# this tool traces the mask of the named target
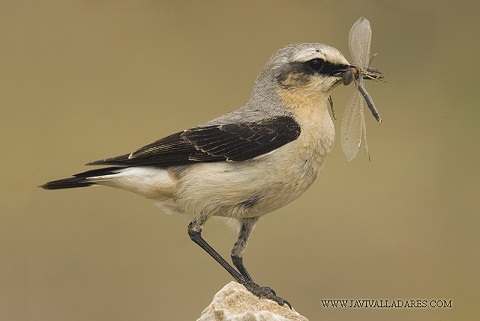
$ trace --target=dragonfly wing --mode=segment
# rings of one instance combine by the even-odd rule
[[[357,156],[362,139],[362,135],[366,135],[364,113],[364,102],[358,88],[355,86],[352,90],[342,117],[341,132],[341,143],[342,149],[348,161],[352,160]]]
[[[360,17],[354,24],[351,29],[349,35],[349,47],[350,51],[354,64],[360,67],[364,68],[368,66],[370,57],[370,52],[372,33],[371,27],[369,22],[365,17]]]

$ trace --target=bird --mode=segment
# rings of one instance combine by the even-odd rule
[[[68,178],[48,182],[40,187],[49,190],[66,189],[99,185],[112,187],[128,191],[153,200],[165,212],[191,215],[191,220],[188,226],[188,235],[193,241],[211,256],[237,281],[258,297],[272,300],[280,305],[292,306],[288,301],[278,296],[272,288],[256,284],[246,268],[243,259],[249,237],[260,217],[284,206],[301,196],[314,181],[326,164],[327,155],[331,152],[335,138],[335,129],[329,110],[329,100],[332,90],[349,76],[353,67],[339,50],[321,43],[298,43],[285,46],[271,56],[254,82],[253,90],[249,100],[244,106],[199,125],[167,136],[127,154],[91,162],[86,165],[100,165],[104,167],[75,174]],[[238,236],[231,250],[232,267],[201,235],[206,222],[210,217],[223,217],[234,223],[238,229]]]

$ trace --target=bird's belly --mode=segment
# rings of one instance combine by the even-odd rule
[[[314,149],[309,152],[294,150],[299,147],[289,143],[281,148],[266,155],[248,161],[236,162],[202,163],[187,168],[179,174],[179,183],[173,198],[164,204],[168,210],[196,216],[220,216],[238,218],[253,217],[260,216],[284,206],[299,197],[313,182],[325,163],[326,154],[318,152]]]

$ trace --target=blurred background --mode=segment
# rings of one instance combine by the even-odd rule
[[[380,126],[366,111],[370,163],[362,150],[354,161],[346,162],[338,140],[325,169],[313,186],[298,200],[262,219],[253,234],[244,261],[258,283],[271,286],[309,320],[473,320],[479,313],[480,224],[479,125],[479,1],[244,1],[240,2],[212,1],[40,1],[0,1],[0,148],[2,160],[0,190],[0,320],[195,320],[217,291],[232,278],[187,237],[188,217],[164,215],[152,202],[122,191],[101,187],[51,192],[36,188],[39,184],[86,170],[86,162],[131,151],[175,131],[188,128],[243,105],[248,100],[254,80],[269,57],[286,44],[306,41],[327,43],[349,56],[347,41],[350,27],[361,15],[369,18],[373,29],[372,53],[379,52],[372,65],[386,73],[386,82],[367,85],[384,121]],[[451,300],[453,308],[345,309],[323,308],[321,299]],[[227,259],[236,235],[220,221],[209,221],[203,235]],[[340,86],[334,91],[337,137],[342,113],[350,88]]]

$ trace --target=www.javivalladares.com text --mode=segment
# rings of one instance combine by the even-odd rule
[[[385,300],[381,299],[320,299],[323,308],[344,309],[352,308],[353,309],[373,309],[377,308],[384,309],[411,309],[434,308],[438,308],[449,309],[453,308],[453,299],[411,299],[407,300],[403,299],[392,300],[386,299]]]

